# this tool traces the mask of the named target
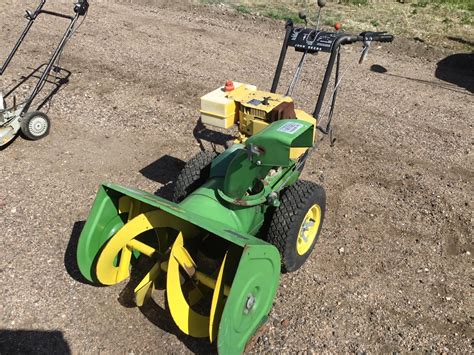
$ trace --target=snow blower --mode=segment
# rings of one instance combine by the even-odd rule
[[[145,271],[134,289],[135,303],[141,307],[155,289],[165,288],[168,308],[172,318],[181,331],[188,335],[216,342],[218,351],[223,354],[238,354],[243,352],[248,341],[268,317],[277,289],[281,272],[292,272],[301,267],[311,253],[320,234],[325,214],[326,198],[324,189],[312,182],[299,179],[304,166],[315,146],[317,129],[328,135],[331,131],[331,120],[323,127],[318,125],[322,105],[335,64],[336,78],[331,100],[331,118],[340,81],[339,68],[342,45],[364,42],[363,57],[372,41],[391,42],[394,36],[383,33],[366,32],[359,35],[323,31],[306,27],[296,27],[289,20],[286,25],[286,34],[271,91],[259,91],[255,86],[228,81],[225,85],[201,97],[201,117],[204,124],[227,128],[237,123],[240,132],[236,142],[221,154],[203,151],[185,165],[176,182],[173,202],[149,193],[112,184],[102,184],[78,242],[77,259],[81,273],[87,280],[104,285],[113,285],[128,279],[143,258],[150,263],[150,268]],[[295,108],[291,94],[300,76],[307,55],[325,52],[330,56],[315,111],[311,115]],[[303,55],[287,94],[282,96],[276,92],[288,47],[293,47]]]
[[[79,17],[86,15],[89,7],[88,0],[78,0],[73,9],[74,15],[72,16],[43,9],[47,0],[41,0],[38,6],[34,12],[26,11],[25,17],[28,21],[27,25],[10,53],[0,69],[0,76],[2,76],[20,47],[39,15],[47,15],[66,19],[70,21],[69,25],[58,46],[41,74],[37,83],[30,95],[23,102],[17,103],[15,98],[8,104],[0,91],[0,147],[6,145],[15,138],[20,131],[27,138],[31,140],[38,140],[48,135],[50,128],[50,120],[45,113],[37,111],[29,111],[33,101],[41,91],[48,80],[52,70],[58,72],[62,70],[56,64],[65,46],[76,30]]]

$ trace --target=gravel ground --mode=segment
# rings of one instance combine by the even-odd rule
[[[106,2],[93,3],[89,16],[61,57],[61,65],[73,73],[70,83],[56,95],[49,113],[54,126],[49,137],[36,143],[19,138],[0,153],[0,250],[0,353],[28,350],[47,353],[119,352],[213,352],[205,342],[181,336],[161,307],[128,308],[117,301],[124,284],[104,289],[83,283],[74,264],[75,243],[101,181],[109,181],[169,196],[170,187],[184,162],[200,150],[193,133],[198,117],[199,97],[230,79],[252,83],[263,89],[269,87],[283,36],[282,23],[251,16],[241,16],[224,8],[190,6],[142,1],[134,4]],[[323,184],[328,194],[328,207],[324,229],[317,248],[303,268],[295,273],[283,275],[270,319],[252,344],[252,352],[402,352],[413,351],[473,353],[472,183],[473,179],[472,131],[473,81],[472,67],[466,71],[442,68],[446,82],[436,78],[437,62],[448,55],[439,50],[426,50],[401,40],[393,44],[373,49],[366,63],[347,72],[336,110],[336,144],[332,149],[325,140],[306,167],[303,178]],[[40,20],[1,84],[4,88],[30,71],[26,67],[45,61],[65,22]],[[26,3],[31,8],[34,2],[9,0],[0,2],[0,58],[4,58],[24,23],[19,20]],[[312,112],[322,75],[307,75],[296,92],[297,105]],[[320,73],[325,62],[318,57],[308,62],[305,73]],[[358,48],[346,48],[344,64],[349,65],[358,59]],[[387,68],[384,74],[369,71],[374,64]],[[293,67],[282,74],[282,83],[290,80]],[[71,11],[70,3],[56,4],[60,10]],[[289,53],[289,60],[299,58],[293,53]]]

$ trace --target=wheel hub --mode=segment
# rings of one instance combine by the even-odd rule
[[[300,230],[297,241],[297,251],[299,255],[303,255],[307,253],[310,249],[313,243],[318,231],[320,225],[321,219],[321,209],[319,205],[315,204],[309,209],[304,218]]]
[[[36,116],[31,119],[28,125],[28,127],[32,135],[36,136],[40,136],[44,134],[47,131],[48,125],[47,121],[42,117],[40,116]]]

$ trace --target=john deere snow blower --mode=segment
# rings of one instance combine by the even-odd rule
[[[140,258],[150,259],[151,266],[134,289],[136,304],[142,306],[154,289],[165,288],[168,308],[175,323],[186,334],[216,342],[221,354],[241,354],[249,339],[267,318],[278,286],[281,271],[288,272],[297,270],[309,256],[320,234],[325,214],[326,197],[323,188],[311,182],[298,180],[303,168],[315,145],[317,129],[326,134],[331,131],[331,119],[324,128],[317,125],[321,109],[335,63],[336,78],[331,100],[331,113],[340,81],[339,66],[342,45],[364,42],[363,57],[372,41],[389,42],[394,38],[384,33],[365,33],[354,35],[295,26],[289,21],[286,26],[286,34],[271,92],[261,91],[251,85],[229,82],[201,98],[201,116],[205,124],[228,128],[237,123],[240,133],[237,142],[221,154],[203,152],[190,160],[178,177],[172,202],[146,192],[111,184],[101,186],[78,243],[77,258],[81,273],[89,280],[104,285],[114,285],[129,278]],[[291,93],[299,78],[307,54],[331,53],[315,112],[311,115],[295,108]],[[303,55],[287,94],[279,95],[276,91],[288,47],[293,47]]]
[[[0,68],[0,77],[4,73],[36,20],[41,15],[47,15],[69,20],[69,25],[60,42],[53,54],[48,63],[38,68],[30,77],[36,74],[40,68],[44,67],[37,83],[28,98],[21,102],[17,103],[15,98],[9,102],[6,100],[9,95],[4,96],[0,91],[0,147],[5,145],[14,139],[20,131],[24,137],[33,140],[38,140],[48,135],[50,128],[50,121],[48,117],[45,113],[37,111],[29,111],[33,101],[42,90],[46,82],[51,82],[49,79],[52,69],[57,73],[61,71],[57,63],[58,59],[67,43],[74,33],[78,26],[77,24],[80,17],[86,15],[89,7],[88,0],[78,0],[73,7],[74,15],[68,15],[43,9],[47,0],[40,0],[40,3],[34,12],[26,11],[25,16],[28,22],[24,30],[6,60]]]

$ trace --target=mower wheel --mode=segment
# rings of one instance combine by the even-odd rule
[[[33,112],[26,113],[21,122],[21,131],[24,137],[31,140],[38,140],[45,137],[49,134],[51,124],[49,119],[47,115],[41,112],[35,111]]]
[[[183,169],[180,173],[178,177],[174,188],[173,199],[174,202],[178,203],[185,199],[185,198],[208,180],[210,173],[211,164],[213,160],[217,155],[217,153],[212,151],[201,151],[187,162]]]
[[[326,204],[326,197],[325,190],[320,186],[314,183],[302,180],[299,180],[284,191],[281,197],[281,204],[273,213],[267,235],[266,240],[276,246],[280,252],[282,260],[282,272],[291,272],[295,271],[301,267],[311,253],[319,237],[324,220]]]

